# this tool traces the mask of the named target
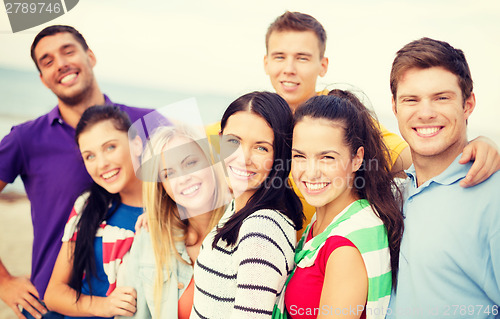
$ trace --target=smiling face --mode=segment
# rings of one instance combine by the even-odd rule
[[[475,107],[475,98],[473,93],[464,103],[457,76],[441,67],[431,67],[433,68],[421,69],[414,68],[406,71],[398,83],[396,99],[393,103],[393,110],[397,118],[401,134],[409,145],[415,162],[422,158],[435,159],[440,162],[448,162],[456,158],[462,151],[467,142],[466,129],[466,121]]]
[[[138,188],[140,192],[140,182],[135,175],[131,155],[128,136],[127,132],[124,132],[116,129],[110,120],[106,120],[97,123],[81,133],[78,140],[80,150],[87,170],[92,179],[99,185],[105,189],[110,193],[123,195],[127,195]],[[131,144],[140,144],[140,138],[138,137]],[[140,154],[141,147],[139,145],[138,150],[138,154]]]
[[[244,195],[245,199],[250,198],[262,184],[269,175],[273,165],[274,159],[274,147],[273,149],[274,135],[273,130],[263,118],[253,113],[245,111],[239,111],[229,117],[222,133],[221,142],[221,153],[223,154],[230,185],[235,197]]]
[[[51,90],[58,98],[68,104],[72,105],[77,103],[92,93],[96,88],[97,84],[94,77],[93,71],[96,61],[94,54],[90,49],[85,51],[79,42],[70,33],[64,32],[42,38],[38,43],[34,51],[36,61],[40,69],[40,77],[45,86]]]
[[[344,141],[344,132],[343,123],[335,122],[324,119],[316,119],[305,117],[296,124],[293,132],[292,155],[292,175],[295,182],[307,202],[311,205],[319,209],[335,207],[341,210],[357,199],[353,187],[354,175],[361,165],[363,158],[363,148],[353,157],[348,147]]]
[[[214,209],[214,199],[216,188],[216,182],[214,173],[208,159],[198,144],[189,138],[181,136],[176,136],[169,141],[165,146],[162,153],[162,168],[160,172],[160,178],[166,192],[174,202],[183,207],[187,210],[187,216],[181,216],[183,219],[208,212]]]
[[[319,40],[313,31],[284,31],[271,33],[268,43],[268,52],[264,59],[264,64],[266,73],[270,78],[272,84],[277,93],[286,100],[290,107],[294,110],[301,104],[310,98],[316,95],[316,83],[318,76],[325,76],[328,66],[328,59],[320,56]]]

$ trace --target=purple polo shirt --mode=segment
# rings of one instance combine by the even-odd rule
[[[0,143],[0,180],[11,184],[19,174],[22,178],[27,195],[31,203],[31,213],[34,233],[31,280],[37,289],[42,300],[52,272],[53,267],[61,246],[61,240],[64,228],[76,198],[91,185],[92,181],[86,170],[78,148],[75,142],[75,129],[63,122],[57,106],[48,113],[34,120],[12,127],[11,131]],[[132,123],[153,110],[150,109],[135,108],[113,103],[104,95],[106,105],[117,105],[128,114]],[[15,241],[15,237],[7,240]]]

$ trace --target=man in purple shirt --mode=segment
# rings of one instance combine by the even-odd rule
[[[30,318],[30,314],[36,318],[59,318],[59,314],[47,311],[42,301],[57,256],[60,249],[63,230],[75,200],[83,191],[89,187],[92,181],[86,170],[78,148],[74,140],[76,126],[83,112],[89,107],[95,105],[114,104],[101,91],[93,73],[96,60],[94,53],[89,49],[85,40],[77,30],[68,26],[50,26],[41,31],[35,38],[31,48],[31,56],[39,71],[42,83],[58,97],[58,105],[48,113],[34,120],[13,127],[11,131],[0,143],[0,191],[9,183],[13,182],[19,174],[22,178],[31,206],[31,211],[34,234],[31,281],[23,277],[12,277],[0,260],[0,298],[21,318]],[[133,122],[152,111],[148,109],[141,109],[118,105],[123,110],[127,112]],[[17,306],[22,306],[22,313]]]

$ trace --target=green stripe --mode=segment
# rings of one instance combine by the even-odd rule
[[[350,240],[357,247],[361,254],[368,252],[379,250],[388,247],[387,231],[383,224],[374,227],[361,229],[351,232],[345,237]]]
[[[298,263],[303,259],[307,257],[312,258],[320,245],[325,242],[330,235],[333,229],[337,227],[339,224],[348,219],[355,214],[363,210],[364,208],[369,206],[369,202],[365,199],[361,199],[356,201],[352,203],[348,210],[337,220],[333,223],[328,226],[322,233],[316,236],[306,244],[307,248],[303,248],[300,244],[299,247],[303,249],[296,249],[295,262]]]
[[[392,274],[390,270],[389,272],[373,278],[369,278],[369,282],[368,293],[367,301],[377,301],[381,298],[387,296],[391,294],[392,282]]]

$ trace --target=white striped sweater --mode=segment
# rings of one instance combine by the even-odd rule
[[[291,272],[294,266],[294,253],[296,242],[296,233],[292,222],[285,215],[273,210],[258,210],[243,221],[236,244],[229,248],[224,241],[220,240],[214,250],[212,244],[215,233],[215,229],[205,238],[195,265],[194,274],[195,284],[194,303],[190,318],[270,318],[272,313],[277,294],[281,292],[287,277]],[[218,225],[222,226],[234,212],[231,204]]]

